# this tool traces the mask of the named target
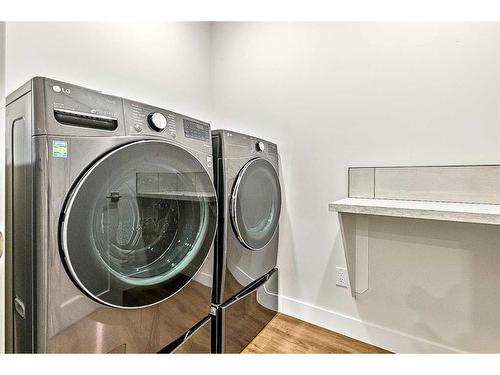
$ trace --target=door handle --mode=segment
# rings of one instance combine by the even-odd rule
[[[110,192],[110,195],[105,197],[111,200],[111,202],[118,202],[121,197],[122,197],[119,192]]]
[[[0,234],[0,257],[1,259],[3,255],[4,243],[3,233],[1,231]]]
[[[14,306],[15,310],[20,316],[20,317],[24,319],[26,315],[26,309],[24,304],[17,296],[14,300]]]
[[[265,275],[261,277],[254,281],[244,288],[245,289],[232,297],[227,301],[220,305],[220,308],[224,309],[228,307],[249,295],[254,292],[260,287],[266,283],[279,269],[275,268],[269,272]]]

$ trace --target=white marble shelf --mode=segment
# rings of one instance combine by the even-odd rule
[[[329,211],[343,213],[385,216],[448,221],[485,224],[500,225],[500,204],[479,204],[457,203],[402,200],[351,198],[346,198],[329,204]]]

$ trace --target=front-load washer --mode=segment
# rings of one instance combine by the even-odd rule
[[[6,352],[91,353],[152,353],[170,351],[187,351],[210,352],[210,317],[213,241],[217,224],[217,202],[213,182],[211,136],[209,124],[163,109],[47,78],[36,77],[7,97],[6,211]],[[196,336],[196,345],[182,346],[183,341],[192,342]]]
[[[277,266],[278,242],[278,232],[281,204],[281,187],[279,179],[279,156],[276,144],[256,137],[227,130],[214,130],[212,134],[212,139],[215,171],[215,184],[218,196],[219,208],[219,223],[215,243],[215,265],[213,295],[214,310],[215,352],[239,353],[262,329],[276,314],[278,301],[277,292],[278,273]]]

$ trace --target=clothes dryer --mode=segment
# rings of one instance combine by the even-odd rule
[[[219,204],[219,224],[215,242],[215,274],[212,300],[216,317],[214,321],[215,329],[216,352],[240,352],[262,329],[276,314],[278,301],[278,275],[277,262],[280,212],[281,208],[281,187],[279,177],[279,159],[277,145],[257,137],[226,130],[213,130],[212,135],[213,153],[215,165],[215,182]]]

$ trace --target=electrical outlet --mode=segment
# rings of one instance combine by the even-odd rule
[[[342,287],[348,287],[348,278],[347,269],[345,268],[340,267],[336,267],[336,285]]]

